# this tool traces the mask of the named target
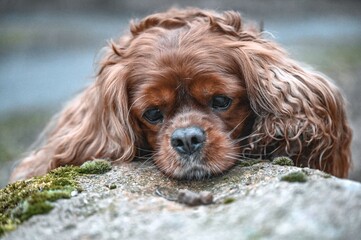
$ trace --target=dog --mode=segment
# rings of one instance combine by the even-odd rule
[[[152,159],[159,170],[169,177],[179,179],[202,179],[224,173],[238,162],[250,159],[272,159],[278,156],[289,156],[297,166],[319,169],[338,177],[347,177],[351,162],[350,146],[352,135],[346,116],[344,99],[335,85],[324,76],[313,70],[309,70],[290,58],[284,50],[252,25],[245,23],[238,12],[230,11],[219,13],[210,10],[192,9],[172,9],[166,12],[154,14],[139,21],[130,23],[130,32],[116,41],[110,41],[100,62],[96,80],[65,107],[52,122],[52,127],[46,134],[43,145],[24,158],[12,173],[11,181],[42,175],[55,168],[66,165],[78,165],[95,158],[103,158],[118,162],[124,162],[139,158]]]

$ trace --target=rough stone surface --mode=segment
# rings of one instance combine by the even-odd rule
[[[111,171],[103,175],[95,175],[85,176],[79,179],[84,191],[67,200],[61,200],[55,203],[55,207],[49,214],[36,216],[24,223],[16,230],[5,235],[3,239],[45,239],[82,239],[86,240],[107,239],[216,239],[359,239],[361,229],[361,183],[331,177],[321,171],[285,166],[279,166],[266,163],[259,163],[249,167],[236,167],[223,176],[202,181],[184,182],[168,179],[149,163],[135,162],[114,167]],[[196,193],[203,191],[212,192],[213,204],[193,207],[176,202],[179,189],[186,189]],[[302,171],[308,176],[305,183],[280,181],[281,177],[293,171]]]

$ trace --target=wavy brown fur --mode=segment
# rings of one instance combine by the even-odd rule
[[[237,147],[245,156],[266,157],[285,155],[291,156],[297,166],[307,166],[320,169],[339,177],[347,177],[351,161],[350,145],[352,134],[347,122],[343,98],[336,87],[323,76],[312,70],[308,70],[292,59],[277,45],[271,41],[262,37],[262,34],[249,25],[245,25],[239,13],[231,11],[220,14],[215,12],[196,9],[177,10],[173,9],[167,12],[151,15],[140,21],[131,23],[129,34],[116,41],[110,43],[102,60],[96,81],[66,106],[54,121],[52,130],[48,132],[43,146],[35,150],[20,163],[12,174],[11,181],[43,174],[54,168],[65,165],[77,165],[94,158],[106,158],[119,161],[131,161],[135,156],[138,148],[144,147],[144,127],[130,109],[138,102],[147,103],[147,99],[132,99],[134,89],[139,83],[134,80],[142,74],[151,74],[157,71],[154,62],[146,62],[154,56],[146,53],[161,47],[163,37],[180,37],[179,42],[188,40],[189,51],[198,51],[190,48],[205,35],[210,35],[205,41],[210,46],[208,54],[209,58],[218,61],[215,66],[226,64],[233,64],[229,67],[246,89],[249,107],[247,125],[254,124],[251,133],[243,137],[248,144]],[[151,146],[160,146],[152,142],[154,138],[149,137],[148,142]],[[221,55],[216,55],[216,49],[223,51]]]

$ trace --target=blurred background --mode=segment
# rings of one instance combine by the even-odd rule
[[[361,182],[361,17],[361,1],[355,0],[252,0],[248,1],[244,0],[192,0],[176,1],[154,0],[121,1],[107,0],[0,0],[0,187],[5,186],[12,165],[31,144],[53,114],[58,111],[68,100],[92,81],[95,74],[97,54],[110,38],[116,38],[128,31],[127,26],[131,18],[141,18],[149,14],[176,6],[180,7],[191,6],[219,10],[238,10],[245,17],[256,22],[263,22],[265,30],[272,33],[272,37],[290,52],[291,56],[309,65],[334,79],[348,100],[348,113],[354,133],[353,150],[353,168],[350,178]]]

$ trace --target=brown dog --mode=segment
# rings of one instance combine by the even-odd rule
[[[152,15],[130,26],[130,34],[110,44],[102,61],[96,81],[71,102],[67,106],[54,121],[52,130],[48,132],[44,145],[23,159],[12,174],[11,181],[43,174],[54,168],[65,165],[77,165],[94,158],[106,158],[116,161],[130,161],[146,150],[160,170],[170,177],[186,179],[199,179],[224,172],[242,158],[271,158],[284,155],[291,157],[296,165],[317,168],[339,177],[347,177],[350,165],[350,144],[352,135],[345,114],[344,101],[337,88],[322,75],[302,67],[288,56],[278,45],[262,37],[260,32],[246,26],[238,13],[232,11],[220,13],[195,9],[174,10]]]

